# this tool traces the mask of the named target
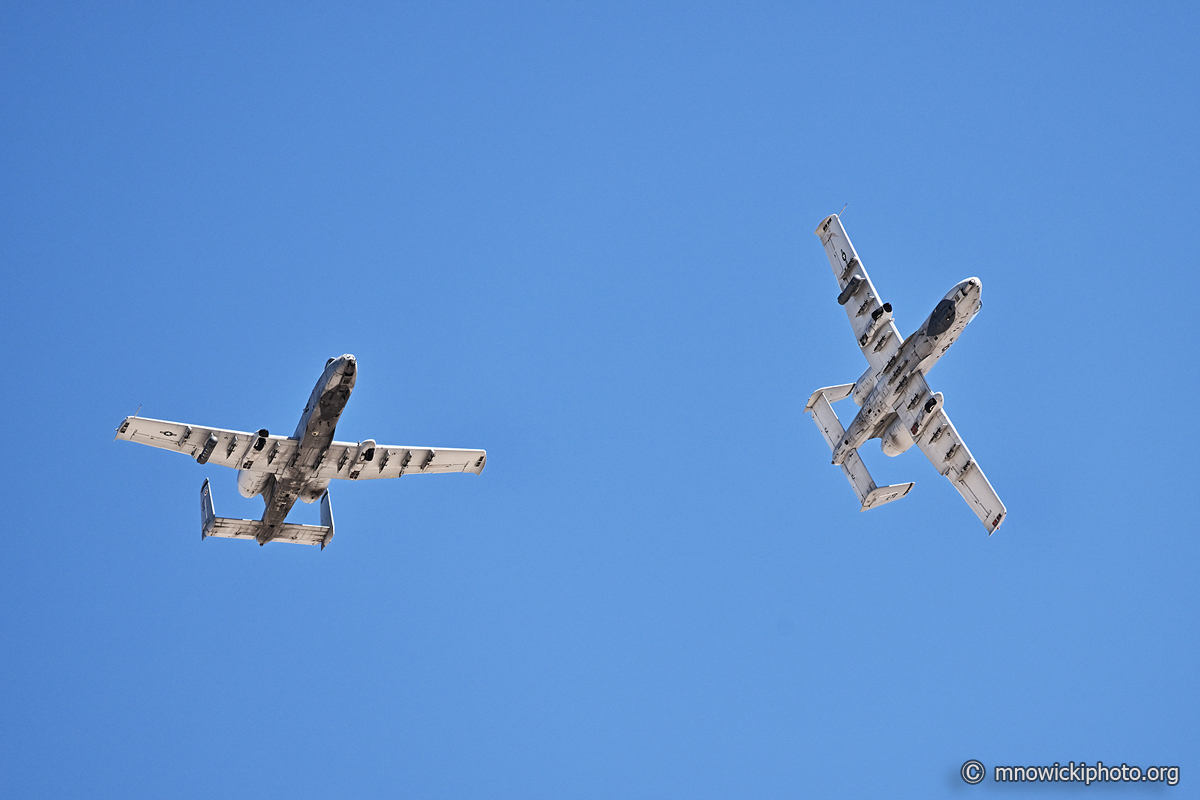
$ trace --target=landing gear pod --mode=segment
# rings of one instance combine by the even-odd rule
[[[353,463],[350,468],[349,478],[356,480],[366,464],[374,459],[376,447],[376,442],[372,439],[361,441],[355,455]]]
[[[883,328],[891,318],[892,307],[890,303],[886,303],[870,313],[871,321],[859,339],[860,346],[865,348],[873,339],[877,332]]]

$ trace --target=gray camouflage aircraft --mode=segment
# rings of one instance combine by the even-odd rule
[[[925,322],[907,339],[902,338],[893,320],[891,304],[882,303],[837,215],[830,215],[815,230],[824,247],[840,289],[838,301],[846,309],[855,337],[870,366],[855,383],[818,389],[810,398],[804,410],[811,413],[833,453],[832,464],[840,465],[866,511],[907,495],[914,483],[877,487],[856,451],[869,439],[879,437],[884,454],[894,457],[916,444],[942,476],[946,477],[992,534],[1002,522],[1007,510],[943,409],[943,394],[932,392],[924,378],[982,307],[980,279],[973,277],[960,282],[940,301]],[[850,396],[861,408],[847,429],[843,428],[830,404]]]
[[[202,539],[209,536],[256,540],[260,546],[272,540],[325,547],[335,535],[328,486],[332,479],[358,480],[401,477],[405,475],[462,472],[480,474],[486,463],[485,450],[378,445],[371,439],[355,443],[333,441],[335,427],[355,385],[357,371],[356,358],[349,354],[327,360],[292,437],[273,436],[265,429],[249,433],[129,416],[120,424],[115,437],[188,454],[201,464],[211,462],[238,469],[238,489],[245,498],[262,494],[266,507],[260,521],[215,517],[208,479],[201,487]],[[284,522],[297,499],[309,503],[321,500],[321,526],[305,525]]]

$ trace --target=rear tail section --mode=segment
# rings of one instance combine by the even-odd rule
[[[202,486],[201,493],[202,540],[212,533],[216,520],[214,508],[211,496],[211,491],[209,481],[206,477]]]
[[[331,540],[334,534],[333,516],[328,492],[321,497],[321,517],[322,525],[318,526],[284,523],[269,527],[260,520],[251,520],[216,517],[209,482],[206,478],[201,489],[201,506],[202,540],[209,537],[244,539],[256,540],[261,545],[269,541],[278,541],[314,545],[318,545],[323,549]]]
[[[914,487],[912,482],[902,484],[879,487],[874,482],[856,450],[852,450],[844,462],[840,465],[861,503],[860,512],[883,505],[906,495]],[[829,398],[842,399],[850,394],[853,384],[821,389],[814,393],[806,405],[805,411],[812,413],[814,420],[832,451],[836,448],[844,433],[844,429],[832,408]]]
[[[326,490],[321,499],[321,527],[327,530],[320,543],[322,551],[331,540],[334,534],[334,525],[329,492]]]

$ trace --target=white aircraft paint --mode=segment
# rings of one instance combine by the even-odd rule
[[[333,441],[334,430],[357,378],[357,360],[349,354],[329,359],[312,393],[292,437],[273,436],[265,429],[249,433],[129,416],[118,427],[116,438],[188,454],[202,464],[210,462],[238,469],[238,489],[244,497],[262,495],[266,506],[261,520],[244,520],[215,517],[207,478],[201,489],[202,537],[255,539],[261,546],[270,540],[319,545],[324,548],[333,537],[334,528],[327,486],[332,479],[359,480],[454,472],[481,473],[486,463],[485,450],[377,445],[373,438],[356,443]],[[321,500],[322,526],[286,524],[285,519],[297,499],[309,503]]]
[[[904,340],[899,334],[888,303],[883,304],[837,215],[830,215],[814,231],[824,246],[840,290],[838,302],[845,307],[855,338],[870,365],[856,383],[818,389],[810,398],[804,410],[811,413],[832,451],[832,464],[841,466],[865,510],[899,499],[910,491],[914,483],[877,487],[856,451],[870,438],[880,438],[883,453],[895,457],[915,444],[964,498],[991,535],[1002,522],[1007,510],[945,412],[942,394],[932,392],[924,378],[982,307],[980,279],[973,277],[960,282],[949,291],[915,333]],[[861,408],[844,430],[830,404],[851,396]]]

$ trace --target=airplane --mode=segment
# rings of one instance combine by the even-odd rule
[[[902,339],[893,319],[891,303],[882,303],[837,214],[825,218],[814,232],[820,238],[839,286],[838,303],[845,307],[855,338],[870,365],[855,383],[817,389],[805,404],[832,451],[832,463],[841,467],[866,511],[906,496],[914,483],[876,486],[857,451],[869,439],[879,437],[884,454],[895,457],[916,444],[943,477],[947,478],[983,523],[990,536],[1003,522],[1007,510],[945,412],[942,392],[933,393],[924,378],[982,308],[981,281],[975,276],[959,282],[948,292],[914,334]],[[831,404],[850,396],[861,407],[847,429],[843,428]]]
[[[243,497],[263,496],[266,508],[260,521],[215,517],[208,478],[201,487],[201,536],[256,540],[261,547],[270,541],[327,546],[335,533],[328,488],[331,479],[359,480],[452,472],[481,473],[486,463],[485,450],[377,445],[373,438],[355,443],[333,441],[335,427],[354,387],[357,375],[356,357],[348,354],[329,359],[311,394],[292,437],[273,436],[265,429],[249,433],[129,416],[119,425],[115,438],[188,454],[200,464],[211,462],[238,469],[237,486]],[[286,523],[285,519],[297,499],[307,503],[321,501],[321,526]]]

